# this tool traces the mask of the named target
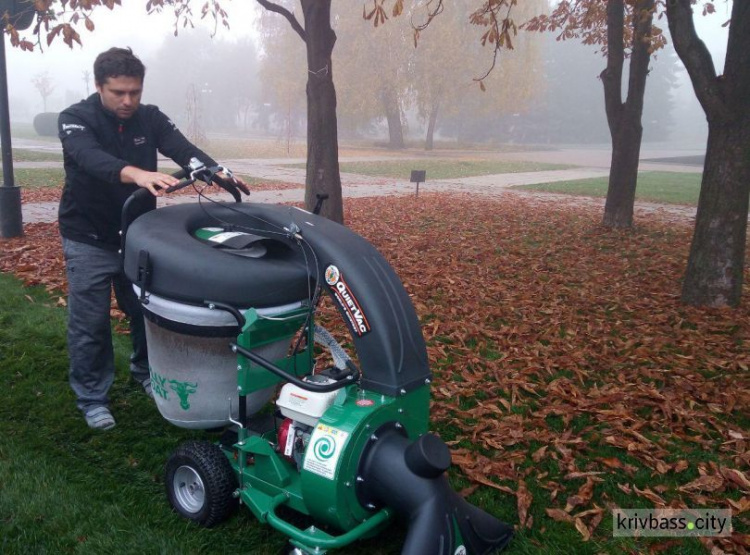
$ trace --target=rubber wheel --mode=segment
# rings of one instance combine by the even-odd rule
[[[238,503],[233,494],[238,487],[236,475],[230,463],[220,448],[213,444],[205,441],[197,442],[186,442],[173,452],[166,464],[165,473],[165,483],[167,495],[172,508],[182,516],[204,527],[212,527],[226,520],[236,508]]]

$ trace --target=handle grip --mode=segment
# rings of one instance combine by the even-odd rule
[[[347,365],[349,372],[333,383],[327,384],[316,384],[311,382],[307,382],[287,373],[272,362],[257,354],[234,343],[230,343],[231,350],[240,354],[256,364],[269,371],[279,377],[305,390],[315,392],[328,392],[337,390],[356,382],[360,377],[360,372],[351,360],[347,361]]]

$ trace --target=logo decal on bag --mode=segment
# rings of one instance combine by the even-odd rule
[[[363,311],[359,302],[344,279],[340,270],[335,265],[330,265],[326,268],[325,275],[325,280],[331,289],[334,298],[341,308],[357,336],[361,337],[370,332],[371,328],[367,318]]]

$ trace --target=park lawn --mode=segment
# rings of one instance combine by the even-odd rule
[[[50,161],[54,161],[62,163],[63,159],[62,152],[33,150],[25,149],[13,149],[13,162],[31,162]]]
[[[33,139],[33,140],[59,144],[59,138],[57,134],[44,136],[38,135],[32,123],[12,122],[11,127],[11,132],[12,138],[25,139]]]
[[[698,200],[702,175],[698,173],[656,172],[639,172],[636,193],[636,200],[641,201],[696,206]],[[606,197],[608,186],[608,177],[518,186],[513,188],[526,190],[575,195],[579,196]]]
[[[64,171],[61,166],[60,168],[14,168],[13,172],[15,185],[21,187],[32,189],[38,189],[62,187],[64,183]],[[4,173],[0,170],[0,179]]]
[[[426,170],[426,180],[453,179],[473,176],[566,169],[572,166],[534,162],[518,161],[506,161],[471,159],[409,159],[405,160],[383,160],[340,163],[340,172],[351,173],[376,177],[400,178],[408,182],[412,170]],[[305,164],[295,164],[291,167],[305,168]]]
[[[55,202],[59,201],[64,182],[64,170],[61,168],[14,168],[14,182],[16,186],[20,187],[22,203],[41,202]],[[2,179],[2,172],[0,172],[0,179]]]
[[[298,141],[287,141],[283,139],[228,137],[209,136],[200,140],[196,144],[215,159],[221,161],[225,161],[233,159],[244,159],[291,158],[303,158],[307,155],[306,143]]]
[[[739,310],[695,309],[678,304],[679,282],[687,258],[690,226],[649,221],[631,233],[600,228],[600,210],[565,208],[525,198],[510,202],[451,195],[347,200],[347,224],[374,243],[404,281],[422,323],[433,374],[432,428],[453,448],[452,483],[474,503],[519,528],[507,554],[662,552],[673,555],[706,553],[713,548],[740,553],[742,545],[730,539],[613,538],[611,507],[648,508],[659,502],[709,508],[747,507],[747,431],[750,427],[750,383],[747,354],[750,343],[750,299],[746,291]],[[277,553],[285,538],[254,521],[247,509],[215,529],[202,531],[171,513],[162,488],[163,463],[181,440],[214,436],[174,428],[165,422],[137,385],[127,381],[127,337],[115,337],[119,374],[111,395],[117,427],[108,433],[90,432],[77,412],[66,381],[65,312],[59,300],[62,269],[54,224],[27,224],[25,237],[0,244],[0,312],[0,363],[6,383],[0,390],[0,552],[54,552]],[[404,531],[397,526],[394,531],[336,552],[344,555],[397,553]],[[732,520],[736,533],[749,533],[747,509]],[[323,320],[335,311],[325,305]],[[29,285],[23,288],[10,271]]]

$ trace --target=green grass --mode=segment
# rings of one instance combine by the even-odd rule
[[[636,190],[636,200],[672,204],[697,205],[701,181],[701,173],[651,172],[640,172]],[[518,186],[518,189],[575,195],[581,196],[606,197],[608,185],[608,177],[579,180]]]
[[[64,180],[64,172],[62,168],[58,169],[52,169],[48,168],[38,169],[14,168],[13,172],[15,185],[32,189],[63,186]],[[0,178],[1,180],[4,172],[0,171]]]
[[[181,430],[167,423],[127,373],[128,337],[115,335],[118,375],[110,393],[112,410],[117,420],[117,427],[105,433],[90,430],[75,407],[75,400],[67,382],[67,359],[65,335],[65,309],[58,308],[42,288],[22,288],[16,279],[0,273],[0,364],[4,382],[0,392],[0,554],[50,553],[164,553],[168,554],[229,553],[277,554],[286,543],[285,537],[259,522],[243,507],[231,520],[213,529],[201,529],[173,513],[164,494],[163,467],[170,453],[185,439],[217,439],[208,432]],[[386,555],[397,551],[404,534],[396,527],[393,532],[380,538],[364,541],[337,553]]]
[[[41,136],[37,134],[32,123],[11,122],[11,132],[12,138],[25,139],[29,139],[47,142],[55,142],[59,145],[59,138],[56,136]]]
[[[282,184],[285,182],[274,180],[264,179],[242,174],[237,174],[249,185],[252,194],[252,187],[258,185],[269,185]],[[304,188],[304,185],[300,185],[298,186]]]
[[[61,152],[32,150],[26,149],[13,149],[13,162],[28,162],[51,161],[57,161],[62,163],[63,157]]]
[[[420,159],[418,160],[399,160],[363,162],[348,162],[339,164],[341,172],[352,173],[377,177],[402,178],[408,180],[411,174],[411,169],[426,170],[426,180],[450,179],[486,175],[553,170],[571,167],[564,165],[521,161],[515,162],[484,160],[458,160]],[[296,164],[290,166],[304,168],[304,164]]]
[[[248,510],[243,508],[229,522],[209,530],[192,525],[172,512],[164,494],[163,467],[171,451],[186,439],[214,439],[209,433],[182,430],[167,423],[127,372],[128,338],[119,334],[115,339],[118,374],[111,392],[111,406],[118,423],[116,428],[105,433],[90,431],[75,407],[75,399],[67,383],[67,359],[65,335],[65,310],[54,306],[54,302],[39,288],[25,289],[12,277],[0,274],[0,364],[4,381],[0,393],[0,552],[6,554],[45,553],[229,553],[278,554],[286,538],[256,521]],[[364,542],[350,553],[392,554],[392,539]]]

